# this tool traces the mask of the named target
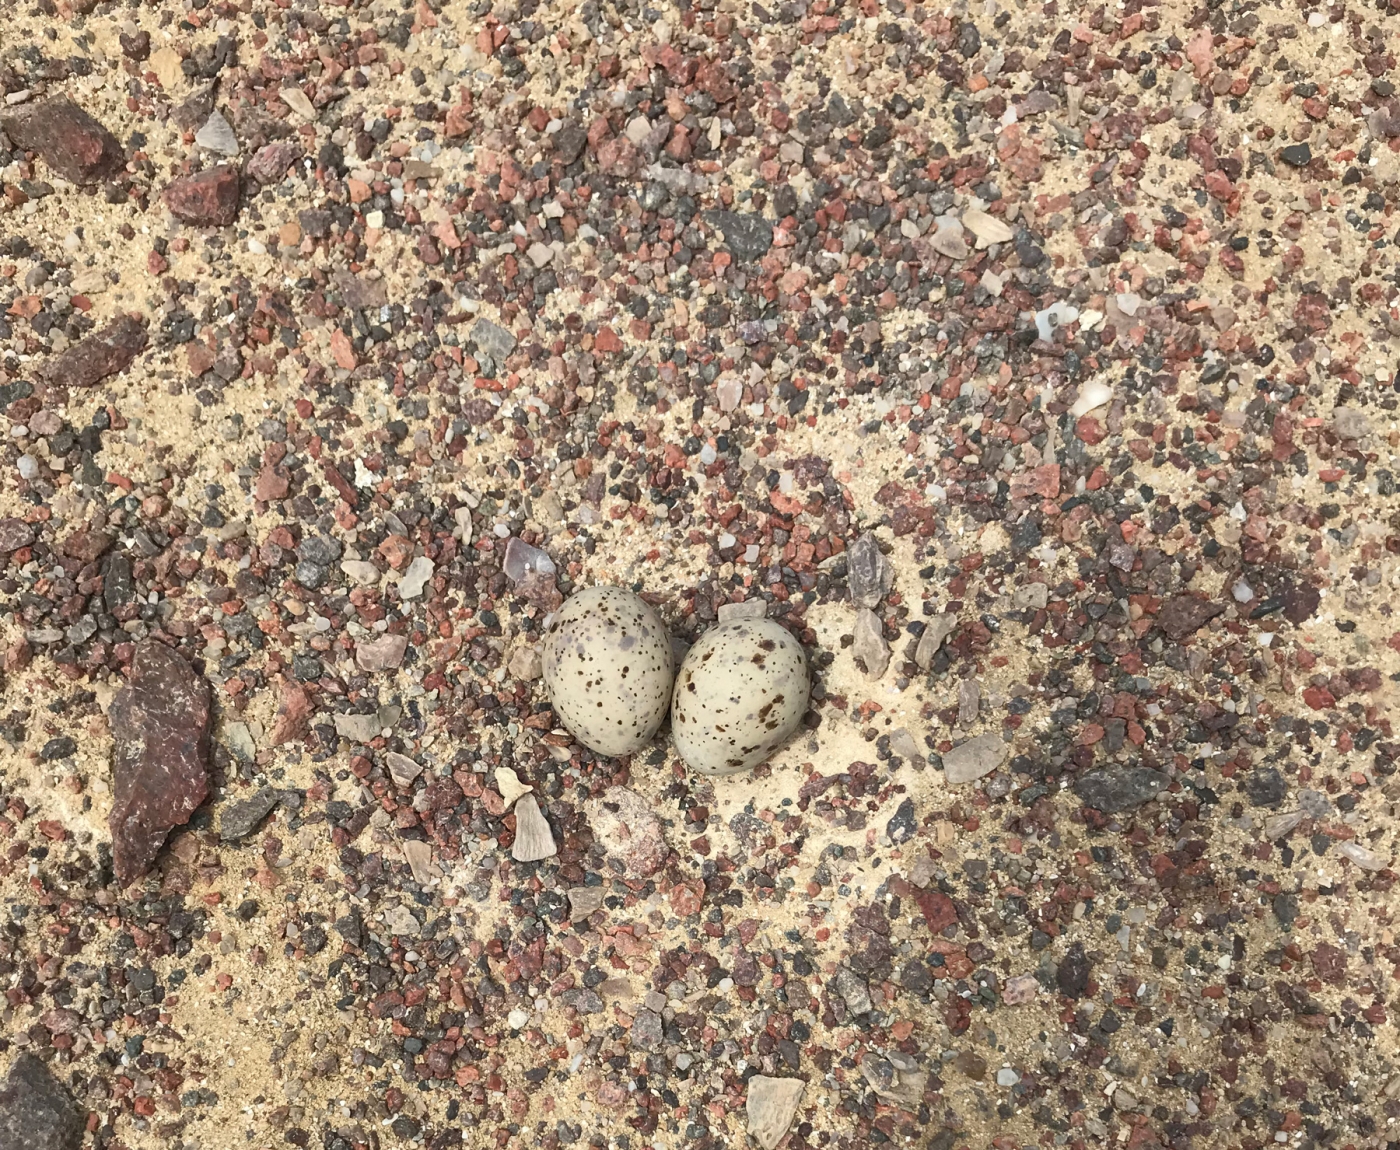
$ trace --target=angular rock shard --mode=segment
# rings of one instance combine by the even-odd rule
[[[943,641],[957,628],[957,618],[954,614],[946,613],[934,618],[928,622],[916,648],[915,661],[921,670],[928,670]]]
[[[519,862],[533,862],[554,856],[558,851],[549,825],[532,794],[525,794],[518,799],[513,807],[516,820],[516,834],[512,849],[512,857]]]
[[[604,845],[608,855],[622,860],[627,878],[646,878],[656,873],[662,866],[669,852],[661,822],[653,808],[636,791],[620,786],[610,786],[599,799],[589,800],[585,807],[590,826],[597,841]]]
[[[878,616],[870,609],[862,607],[857,610],[854,632],[853,656],[864,665],[867,677],[878,680],[888,667],[891,659],[891,650],[883,634],[883,626]]]
[[[232,224],[239,214],[240,180],[237,169],[229,165],[221,165],[210,170],[176,180],[166,188],[165,198],[172,214],[184,222],[201,226],[227,226]]]
[[[877,540],[873,533],[867,532],[860,536],[850,548],[847,555],[848,585],[852,602],[858,607],[875,609],[891,588],[893,579],[893,567],[880,550]]]
[[[956,747],[943,756],[945,779],[950,786],[974,781],[994,771],[1006,758],[1009,750],[1008,746],[998,734],[989,732],[971,739]]]
[[[117,879],[124,887],[147,871],[171,830],[184,824],[209,793],[210,687],[180,654],[151,639],[136,646],[128,684],[119,691],[110,706],[109,720],[115,744],[113,779],[114,801],[108,824],[112,835],[113,864]]]
[[[38,1058],[24,1052],[17,1057],[0,1087],[0,1147],[4,1150],[78,1150],[82,1143],[85,1123],[83,1113],[69,1091]]]
[[[126,369],[147,344],[147,334],[144,324],[129,316],[122,315],[102,329],[86,337],[46,362],[39,370],[39,376],[47,382],[73,387],[91,387]]]
[[[1210,601],[1188,594],[1183,594],[1168,600],[1159,611],[1156,621],[1159,628],[1173,641],[1181,642],[1225,609],[1224,604]]]
[[[1169,781],[1165,775],[1146,767],[1138,766],[1114,770],[1102,769],[1089,772],[1074,782],[1073,790],[1085,805],[1108,815],[1136,808],[1149,800],[1166,787]]]
[[[749,1079],[746,1112],[749,1133],[764,1150],[775,1150],[789,1129],[806,1085],[804,1080],[792,1078],[775,1078],[757,1075]]]
[[[61,98],[0,113],[0,127],[17,146],[37,153],[54,172],[73,183],[91,185],[114,175],[125,165],[124,151],[116,137],[94,118],[69,100]]]

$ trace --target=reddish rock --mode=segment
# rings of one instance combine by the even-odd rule
[[[0,127],[17,146],[37,153],[48,166],[65,179],[78,184],[95,183],[114,175],[124,167],[124,152],[118,140],[98,121],[67,99],[56,99],[0,114]]]
[[[641,156],[637,148],[626,137],[613,137],[602,142],[598,148],[598,165],[606,174],[620,178],[628,178],[635,174],[641,164]]]
[[[210,170],[176,180],[166,189],[165,197],[172,214],[186,223],[208,226],[228,226],[234,222],[238,214],[240,190],[240,181],[238,171],[230,165],[221,165]]]
[[[136,645],[129,680],[110,704],[109,719],[114,741],[113,806],[109,819],[115,875],[123,887],[146,873],[171,830],[183,825],[208,795],[211,693],[208,683],[175,651],[152,639]]]
[[[45,363],[38,372],[45,381],[71,387],[90,387],[126,369],[147,344],[147,334],[143,323],[123,314],[106,327],[88,336]]]
[[[1157,617],[1157,626],[1173,641],[1182,642],[1212,618],[1224,611],[1224,605],[1199,598],[1189,594],[1183,594],[1168,600],[1161,609]]]
[[[286,681],[282,686],[280,699],[269,741],[270,745],[274,747],[305,736],[313,709],[313,704],[306,690],[294,682]]]
[[[304,155],[304,150],[298,145],[286,142],[275,142],[262,147],[249,161],[245,169],[248,176],[263,185],[279,182],[286,174],[288,167]]]
[[[115,538],[106,532],[84,529],[75,532],[64,540],[61,549],[64,555],[74,558],[85,564],[94,562],[109,549]]]
[[[36,537],[33,527],[22,520],[14,517],[0,518],[0,554],[7,554],[33,543]]]

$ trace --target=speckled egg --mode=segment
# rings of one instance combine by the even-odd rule
[[[674,674],[671,644],[664,623],[653,608],[632,591],[614,587],[592,587],[574,594],[550,619],[545,629],[542,656],[542,673],[553,708],[566,728],[582,743],[598,754],[613,756],[635,752],[651,740],[667,711]]]
[[[738,773],[760,764],[797,729],[808,707],[809,685],[805,655],[798,641],[777,622],[765,619],[740,619],[710,628],[689,650],[677,676],[672,699],[672,733],[676,748],[689,767],[699,773],[714,776]]]

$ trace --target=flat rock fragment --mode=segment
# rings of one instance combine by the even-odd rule
[[[209,794],[210,688],[181,655],[153,639],[137,644],[132,660],[130,679],[112,701],[108,715],[114,743],[113,791],[114,801],[110,816],[114,872],[123,886],[145,874],[172,828],[182,826]]]
[[[1007,757],[1010,748],[998,734],[990,732],[970,739],[943,755],[945,780],[950,785],[958,785],[977,780],[997,769]]]
[[[916,647],[915,654],[915,661],[920,670],[928,670],[931,666],[934,658],[944,641],[957,627],[957,617],[950,613],[944,613],[933,618],[928,621]]]
[[[1072,789],[1085,805],[1107,814],[1117,813],[1139,807],[1154,797],[1168,785],[1168,778],[1160,772],[1141,766],[1093,770],[1075,781]]]
[[[526,794],[517,799],[513,808],[516,820],[516,833],[512,848],[512,857],[518,862],[533,862],[554,856],[558,851],[549,825],[532,794]]]
[[[891,659],[891,650],[883,635],[883,625],[876,613],[867,608],[859,608],[856,614],[852,651],[855,658],[863,664],[868,678],[879,679],[888,667]]]
[[[880,550],[877,540],[873,533],[867,532],[858,537],[847,553],[847,578],[852,602],[858,607],[875,609],[891,588],[893,580],[893,566]]]
[[[775,1150],[789,1130],[806,1085],[805,1080],[793,1078],[779,1078],[757,1075],[749,1079],[746,1109],[748,1132],[764,1150]]]

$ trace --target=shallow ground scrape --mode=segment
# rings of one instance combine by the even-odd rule
[[[1394,1039],[1396,734],[1400,276],[1400,12],[1386,4],[1000,3],[444,0],[19,0],[0,40],[0,642],[0,1069],[33,1054],[77,1100],[89,1147],[694,1147],[744,1146],[752,1076],[803,1079],[787,1147],[1382,1147],[1400,1139],[1400,1055]],[[687,774],[664,735],[630,760],[593,757],[558,726],[538,678],[537,637],[558,596],[597,582],[635,587],[686,643],[733,603],[757,599],[804,644],[814,673],[813,708],[799,737],[753,775],[709,781]],[[213,687],[211,797],[130,888],[112,876],[112,704],[141,642],[168,644]],[[501,767],[533,788],[559,854],[520,865]],[[511,538],[549,554],[553,578],[505,562]],[[871,587],[869,534],[893,571]]]

